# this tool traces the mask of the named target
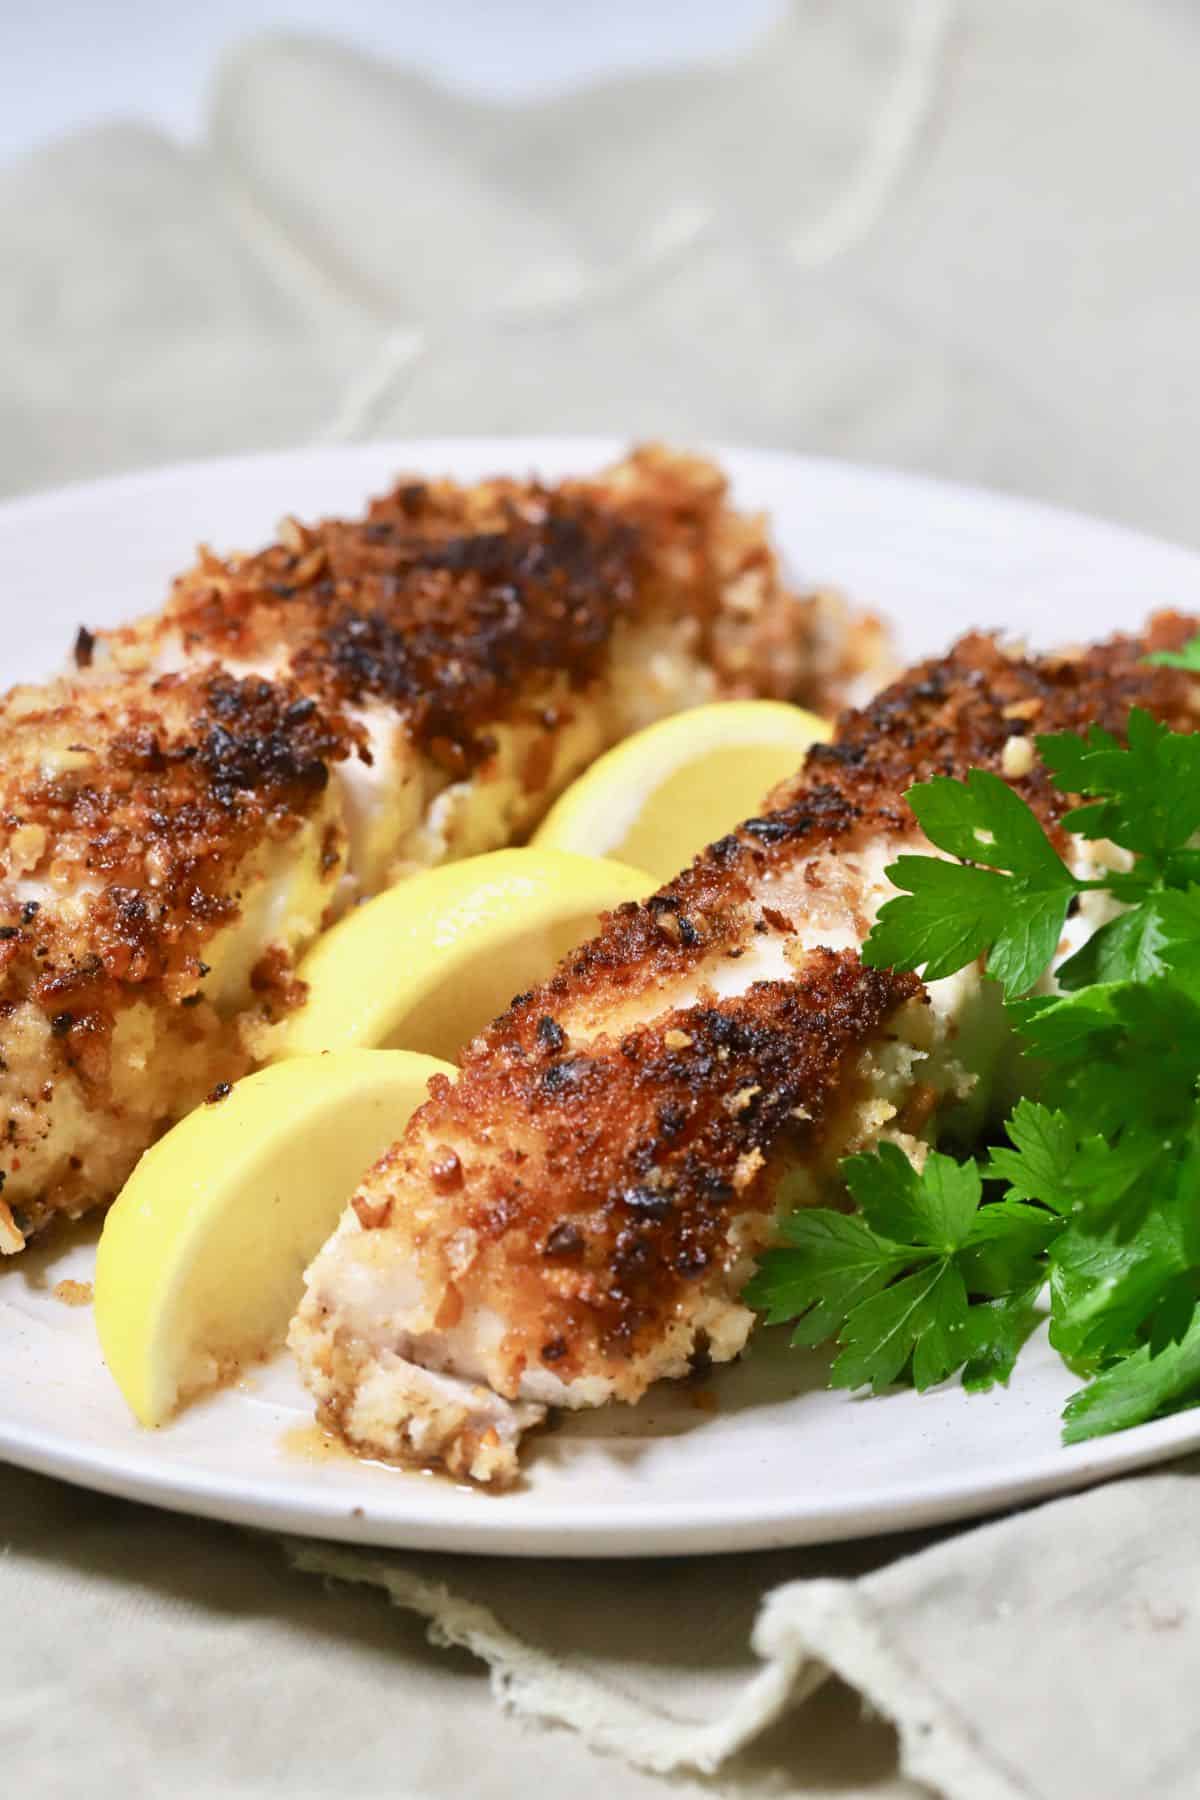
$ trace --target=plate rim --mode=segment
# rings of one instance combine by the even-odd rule
[[[615,1559],[694,1556],[805,1547],[897,1534],[994,1515],[1022,1505],[1060,1498],[1200,1448],[1200,1406],[1102,1439],[1063,1448],[1061,1454],[1080,1458],[1069,1474],[1047,1456],[1021,1474],[982,1486],[966,1471],[922,1485],[913,1479],[882,1498],[841,1498],[805,1507],[779,1501],[694,1501],[661,1510],[652,1520],[627,1508],[628,1517],[606,1518],[602,1507],[570,1502],[571,1511],[553,1521],[504,1519],[505,1496],[449,1484],[481,1509],[478,1523],[438,1517],[435,1506],[400,1517],[384,1509],[374,1513],[366,1488],[320,1503],[289,1496],[286,1476],[259,1478],[240,1489],[215,1472],[170,1464],[160,1475],[124,1469],[120,1459],[71,1444],[51,1432],[0,1430],[0,1461],[140,1504],[277,1533],[368,1546],[520,1558]],[[431,1493],[446,1491],[447,1479],[435,1472],[399,1471]]]
[[[881,461],[844,458],[803,450],[703,437],[678,445],[669,437],[609,434],[524,434],[515,432],[374,438],[346,443],[316,443],[204,455],[163,464],[148,464],[102,476],[89,476],[0,498],[0,530],[14,514],[51,511],[65,502],[83,503],[147,485],[167,484],[191,476],[231,475],[327,458],[368,461],[377,458],[399,459],[400,468],[406,456],[454,458],[456,453],[497,455],[497,474],[507,473],[502,462],[513,446],[524,446],[520,458],[532,466],[542,453],[565,464],[578,459],[582,471],[614,460],[638,445],[660,443],[708,458],[723,466],[736,463],[809,470],[837,478],[866,478],[873,483],[903,486],[928,498],[942,496],[961,503],[1001,509],[1045,522],[1096,531],[1150,554],[1169,553],[1200,567],[1200,549],[1127,522],[1006,487],[964,481]]]

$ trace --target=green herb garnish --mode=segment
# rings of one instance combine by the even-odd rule
[[[974,769],[963,783],[942,777],[914,786],[906,797],[927,838],[944,856],[903,855],[887,871],[900,894],[885,905],[864,947],[864,962],[943,978],[981,958],[996,981],[1036,1079],[1036,1095],[1017,1104],[999,1142],[977,1161],[961,1163],[932,1151],[919,1174],[893,1144],[841,1164],[857,1213],[804,1208],[783,1221],[781,1247],[765,1254],[747,1296],[773,1322],[795,1321],[792,1341],[809,1346],[835,1339],[834,1385],[878,1389],[905,1378],[921,1389],[959,1372],[970,1388],[1006,1380],[1035,1317],[1034,1300],[1048,1284],[1051,1344],[1089,1383],[1066,1404],[1064,1439],[1073,1443],[1200,1402],[1200,855],[1200,735],[1177,734],[1135,709],[1124,745],[1102,731],[1039,737],[1036,747],[1059,790],[1084,800],[1063,821],[1077,840],[1108,840],[1128,854],[1084,879],[1071,871],[1026,803],[998,776]],[[1057,992],[1029,997],[1054,960],[1072,904],[1091,891],[1108,894],[1119,908],[1056,972]],[[1183,650],[1150,659],[1200,672],[1200,636]]]

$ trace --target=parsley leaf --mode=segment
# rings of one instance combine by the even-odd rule
[[[1016,1106],[1006,1126],[1010,1145],[993,1149],[985,1172],[991,1177],[1007,1181],[1009,1200],[1038,1200],[1062,1214],[1069,1214],[1077,1202],[1077,1192],[1073,1184],[1073,1174],[1079,1147],[1077,1131],[1065,1114],[1025,1097]]]
[[[965,1285],[951,1258],[940,1258],[897,1281],[854,1309],[848,1316],[838,1338],[844,1348],[832,1366],[832,1384],[852,1389],[869,1384],[876,1393],[892,1384],[910,1362],[914,1385],[921,1390],[944,1379],[964,1362],[965,1346],[961,1340],[968,1309]]]
[[[1069,813],[1065,821],[1071,832],[1088,839],[1108,838],[1129,851],[1159,857],[1183,848],[1200,825],[1200,735],[1174,733],[1144,710],[1134,708],[1128,720],[1128,747],[1123,749],[1111,735],[1093,726],[1086,739],[1067,733],[1037,737],[1037,748],[1060,788],[1069,793],[1101,797],[1096,802]]]
[[[1084,1389],[1071,1396],[1064,1410],[1063,1442],[1069,1445],[1146,1422],[1165,1412],[1200,1403],[1200,1317],[1195,1317],[1181,1341],[1155,1353],[1148,1343],[1106,1371]]]
[[[1081,1219],[1073,1222],[1055,1241],[1050,1270],[1052,1305],[1050,1341],[1069,1362],[1093,1364],[1137,1348],[1139,1328],[1155,1314],[1165,1294],[1188,1269],[1177,1215],[1165,1206],[1152,1209],[1135,1235],[1125,1236],[1113,1226]],[[1171,1303],[1177,1319],[1181,1296],[1173,1292]],[[1182,1323],[1190,1324],[1190,1309]]]
[[[1149,979],[1165,970],[1164,945],[1179,938],[1180,913],[1171,895],[1200,881],[1200,853],[1187,846],[1200,827],[1200,735],[1173,733],[1139,708],[1130,714],[1128,746],[1096,726],[1084,736],[1066,732],[1037,738],[1038,747],[1058,786],[1070,794],[1097,797],[1067,814],[1065,823],[1078,837],[1111,839],[1141,862],[1088,882],[1072,875],[1051,844],[1035,814],[1007,783],[988,771],[972,770],[964,783],[941,776],[910,789],[906,798],[930,842],[958,862],[905,854],[886,871],[901,895],[885,903],[863,950],[867,965],[922,970],[927,981],[944,978],[982,955],[1010,1001],[1030,991],[1055,956],[1072,900],[1086,890],[1105,886],[1133,907],[1105,924],[1060,971],[1061,986],[1072,991],[1098,983]],[[1194,943],[1200,900],[1186,903],[1188,938]]]
[[[1165,1143],[1178,1145],[1195,1113],[1200,1056],[1200,998],[1184,981],[1158,979],[1145,983],[1116,983],[1015,1009],[1022,1038],[1039,1064],[1042,1097],[1048,1104],[1064,1107],[1078,1123],[1081,1148],[1097,1134],[1107,1140],[1110,1154],[1120,1161],[1144,1160]]]
[[[1033,811],[1008,783],[993,773],[972,769],[963,783],[947,777],[936,777],[909,790],[906,799],[930,842],[964,861],[981,863],[1008,871],[1040,887],[1072,886],[1070,877]]]
[[[1116,988],[1098,985],[1064,997],[1039,996],[1006,1005],[1008,1016],[1031,1054],[1038,1059],[1052,1059],[1062,1062],[1087,1054],[1102,1055],[1118,1036],[1120,1027],[1112,1004]]]
[[[886,872],[903,895],[884,904],[862,954],[868,966],[923,970],[925,980],[939,980],[987,953],[987,968],[1011,999],[1031,989],[1055,954],[1071,902],[1082,885],[1067,870],[1031,809],[1007,783],[987,771],[972,770],[964,784],[942,776],[911,788],[905,796],[931,844],[963,860],[955,864],[923,856],[901,856]]]
[[[906,1372],[920,1390],[969,1365],[975,1386],[1006,1379],[1030,1322],[1032,1299],[1042,1281],[1040,1261],[1060,1222],[1046,1210],[1014,1201],[985,1205],[979,1167],[932,1152],[919,1173],[896,1145],[884,1143],[877,1153],[846,1158],[841,1167],[861,1211],[856,1217],[816,1208],[791,1214],[780,1231],[786,1247],[767,1252],[745,1296],[773,1322],[798,1319],[792,1342],[811,1346],[836,1336],[840,1351],[830,1372],[834,1386],[883,1388]]]
[[[1081,1132],[1065,1113],[1026,1099],[1019,1103],[1008,1123],[1009,1145],[993,1149],[985,1173],[1009,1182],[1008,1197],[1038,1201],[1071,1221],[1085,1220],[1089,1230],[1114,1230],[1126,1238],[1140,1217],[1141,1191],[1148,1178],[1158,1175],[1166,1152],[1158,1132],[1130,1129],[1115,1142],[1098,1131]]]
[[[1072,956],[1057,970],[1057,981],[1062,988],[1072,992],[1093,985],[1129,980],[1144,981],[1163,973],[1166,967],[1162,952],[1168,941],[1162,905],[1170,896],[1164,891],[1151,894],[1140,904],[1108,921]]]
[[[1189,885],[1184,888],[1165,891],[1155,896],[1158,937],[1157,953],[1165,969],[1184,980],[1192,994],[1200,993],[1200,886]]]
[[[985,1391],[997,1384],[1006,1385],[1022,1347],[1038,1323],[1036,1302],[1041,1285],[1040,1273],[1029,1288],[1006,1297],[971,1306],[966,1329],[969,1352],[962,1373],[963,1386],[970,1392]]]
[[[887,868],[887,876],[906,896],[886,901],[862,952],[866,966],[921,970],[927,980],[938,980],[971,963],[1001,937],[1009,921],[1006,879],[999,874],[920,856],[905,855]]]
[[[791,1341],[796,1345],[816,1345],[833,1337],[845,1316],[907,1266],[911,1260],[909,1248],[880,1239],[861,1218],[821,1209],[799,1211],[783,1221],[780,1234],[788,1249],[769,1252],[745,1291],[746,1302],[763,1310],[769,1324],[798,1320]]]
[[[866,1221],[877,1233],[903,1243],[922,1244],[947,1255],[964,1246],[970,1233],[982,1192],[979,1170],[972,1164],[959,1164],[947,1156],[931,1155],[920,1175],[898,1145],[884,1142],[875,1153],[852,1156],[842,1162],[842,1174]]]

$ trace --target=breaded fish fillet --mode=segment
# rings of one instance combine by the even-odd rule
[[[440,1077],[399,1141],[368,1176],[312,1269],[290,1339],[324,1420],[364,1454],[445,1467],[500,1486],[515,1478],[520,1435],[552,1408],[636,1400],[654,1380],[683,1376],[700,1356],[724,1362],[742,1351],[754,1319],[739,1297],[781,1210],[838,1196],[837,1159],[889,1136],[917,1156],[935,1136],[970,1140],[1013,1069],[997,988],[973,968],[926,988],[913,976],[865,968],[857,952],[890,888],[883,871],[899,850],[929,850],[901,796],[915,780],[987,766],[1006,776],[1051,827],[1066,805],[1034,758],[1029,733],[1099,724],[1119,732],[1134,702],[1182,730],[1196,723],[1194,680],[1141,661],[1148,640],[1120,639],[1086,653],[1031,659],[974,635],[841,720],[833,744],[814,748],[799,776],[773,793],[768,806],[643,905],[624,907],[542,987],[520,998],[466,1050],[457,1082]],[[1163,619],[1151,631],[1153,645],[1178,645],[1195,623]]]
[[[754,695],[788,699],[833,713],[865,674],[881,679],[882,633],[827,592],[798,596],[786,588],[762,521],[730,509],[724,475],[701,458],[649,446],[602,474],[550,486],[501,478],[469,486],[404,479],[357,521],[284,522],[279,542],[258,555],[222,561],[208,554],[179,581],[163,614],[103,638],[96,653],[129,670],[161,671],[215,658],[228,668],[295,680],[306,693],[343,711],[364,735],[366,747],[336,770],[354,892],[373,892],[410,870],[498,847],[527,835],[567,783],[612,742],[665,715],[712,699]]]
[[[294,957],[349,902],[414,869],[503,845],[526,834],[569,780],[621,735],[675,709],[720,696],[762,692],[830,709],[880,655],[880,631],[827,595],[797,596],[785,585],[762,523],[731,510],[722,474],[704,460],[646,448],[606,473],[553,486],[500,479],[469,487],[407,478],[358,520],[282,525],[279,541],[260,553],[223,560],[208,553],[177,582],[164,612],[117,631],[79,633],[72,676],[0,700],[0,1249],[12,1251],[51,1218],[107,1201],[160,1128],[252,1064],[264,1029],[298,998]]]
[[[343,835],[328,770],[355,747],[356,737],[340,715],[323,712],[293,684],[232,675],[215,666],[142,680],[66,678],[44,687],[14,689],[0,706],[3,874],[0,897],[0,1245],[10,1252],[56,1212],[76,1213],[115,1191],[158,1126],[249,1064],[235,1026],[240,1011],[287,1003],[291,955],[322,915],[344,863]]]

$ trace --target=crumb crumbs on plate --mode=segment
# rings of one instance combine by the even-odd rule
[[[93,1297],[93,1284],[89,1281],[79,1281],[72,1279],[61,1279],[54,1287],[52,1291],[55,1299],[70,1307],[83,1307],[91,1304]]]

